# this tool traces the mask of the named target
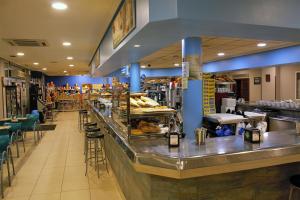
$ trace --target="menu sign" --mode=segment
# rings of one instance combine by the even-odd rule
[[[189,71],[189,62],[182,62],[182,89],[187,89],[188,87]]]

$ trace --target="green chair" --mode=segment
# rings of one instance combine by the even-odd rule
[[[24,133],[24,138],[26,137],[26,133],[30,131],[33,131],[34,137],[34,142],[36,143],[38,136],[38,131],[36,127],[37,127],[36,123],[38,123],[38,116],[30,114],[27,114],[26,116],[27,120],[22,121],[21,124],[21,128]]]
[[[7,122],[3,124],[6,126],[10,126],[9,132],[11,133],[11,140],[12,144],[16,144],[17,154],[17,158],[19,158],[19,147],[18,142],[22,142],[23,144],[24,153],[26,151],[25,146],[24,136],[21,127],[21,123],[17,122]]]
[[[1,193],[3,199],[4,197],[4,192],[3,175],[4,165],[6,162],[8,175],[8,181],[10,187],[11,185],[11,179],[10,168],[10,164],[11,162],[13,173],[14,176],[15,174],[14,163],[13,161],[12,154],[10,146],[11,145],[10,138],[8,130],[0,130],[0,151],[1,155],[0,160],[0,165],[1,177],[0,175]]]

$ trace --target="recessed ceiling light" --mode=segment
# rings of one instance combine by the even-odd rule
[[[258,42],[257,47],[264,47],[268,45],[265,43],[261,43],[263,42],[259,43]]]
[[[221,56],[225,56],[225,53],[221,52],[220,51],[217,55],[221,57]]]
[[[18,51],[17,56],[23,56],[26,55],[22,52],[19,52]]]
[[[63,42],[62,45],[65,46],[71,46],[71,43],[69,42]]]
[[[68,8],[67,4],[60,2],[56,2],[52,3],[52,8],[58,10],[66,10]]]
[[[33,65],[39,65],[39,63],[38,62],[34,62]]]
[[[134,47],[137,48],[142,46],[139,44],[135,44]]]
[[[73,57],[69,56],[65,59],[69,60],[73,60]]]
[[[48,69],[46,68],[42,68],[43,71],[46,71]]]
[[[175,63],[174,65],[175,67],[179,67],[181,65],[179,63]]]
[[[67,71],[65,70],[62,72],[67,73]]]
[[[141,68],[146,68],[146,66],[145,65],[141,65]]]
[[[70,64],[69,67],[74,67],[74,64]]]

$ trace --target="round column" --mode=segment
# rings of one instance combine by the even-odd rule
[[[202,126],[203,111],[202,106],[202,43],[200,37],[190,37],[182,40],[182,47],[183,71],[182,75],[183,81],[183,105],[182,109],[183,117],[184,122],[183,127],[185,133],[188,138],[194,138],[194,130]]]
[[[140,73],[140,64],[138,63],[133,63],[135,64],[131,64],[130,69],[130,92],[136,93],[134,92],[140,92],[141,87],[140,84],[141,86]]]

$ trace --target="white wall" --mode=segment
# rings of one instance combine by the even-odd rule
[[[272,67],[268,68],[262,68],[262,99],[265,100],[275,100],[275,85],[276,69],[275,67]],[[270,82],[266,82],[266,75],[270,74]]]
[[[261,77],[261,69],[251,69],[249,70],[244,70],[234,71],[229,73],[233,78],[236,77],[241,76],[248,77],[249,79],[249,101],[252,102],[256,102],[256,101],[261,99],[262,89],[261,83],[260,85],[255,85],[254,82],[254,77]]]
[[[296,97],[296,80],[295,76],[296,72],[300,72],[300,64],[294,64],[292,65],[282,65],[280,68],[280,97],[282,100],[291,99],[295,99]]]
[[[274,67],[244,70],[230,72],[226,73],[233,77],[236,75],[244,75],[249,77],[250,83],[250,89],[249,87],[250,95],[250,101],[254,102],[261,99],[268,100],[286,100],[290,99],[295,100],[296,98],[296,72],[300,72],[300,63],[297,64],[283,65]],[[262,77],[262,85],[254,85],[253,81],[254,77]],[[271,82],[266,82],[266,74],[270,74],[271,78]]]

